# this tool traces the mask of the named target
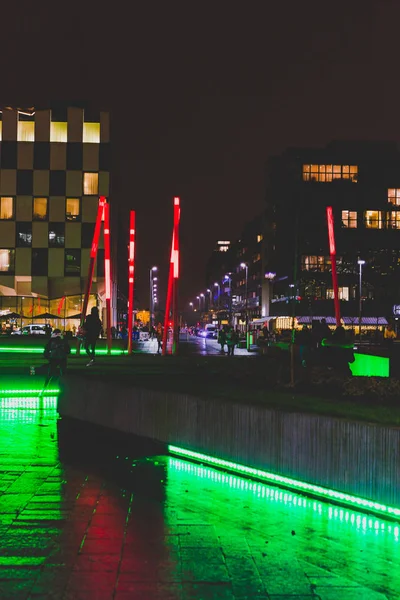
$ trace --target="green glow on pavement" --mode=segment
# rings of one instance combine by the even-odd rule
[[[205,479],[226,486],[233,490],[251,492],[258,498],[270,502],[287,505],[312,511],[321,515],[327,516],[331,520],[337,520],[348,523],[362,530],[373,530],[377,533],[382,532],[387,532],[393,536],[395,541],[399,542],[400,532],[400,527],[374,517],[363,516],[359,513],[346,508],[341,508],[330,505],[325,501],[321,502],[299,495],[294,492],[286,491],[260,483],[218,471],[211,467],[206,467],[188,462],[184,460],[169,458],[169,467],[179,472],[184,472],[201,479]]]
[[[365,376],[369,377],[373,376],[382,377],[389,377],[389,358],[378,356],[364,354],[354,353],[355,361],[349,364],[353,376]]]
[[[310,494],[356,508],[373,512],[382,515],[393,517],[400,517],[400,509],[379,503],[335,490],[312,484],[247,466],[217,458],[171,445],[168,448],[169,453],[206,463],[245,475],[249,475],[255,478],[267,481],[274,484],[305,493],[309,492]]]
[[[28,396],[26,397],[0,397],[0,410],[5,409],[5,410],[22,408],[23,409],[57,409],[57,397],[53,396],[49,397],[45,396],[39,398],[38,396]]]
[[[8,347],[0,346],[0,352],[5,353],[12,353],[35,354],[43,354],[44,350],[44,346],[42,347],[22,347],[12,346]],[[111,355],[118,355],[125,354],[125,350],[121,349],[111,349]],[[109,351],[105,348],[96,349],[96,355],[107,355]],[[71,354],[76,354],[76,348],[71,348]],[[83,349],[80,354],[86,359],[86,354]]]
[[[59,388],[55,388],[45,389],[42,387],[34,389],[30,388],[26,389],[0,389],[0,397],[9,396],[36,396],[42,393],[48,396],[57,395],[61,392]]]

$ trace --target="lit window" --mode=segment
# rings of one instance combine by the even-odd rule
[[[51,122],[50,127],[50,142],[67,142],[67,122]]]
[[[255,263],[259,261],[260,259],[261,261],[261,255],[262,254],[258,253],[253,256],[253,263]]]
[[[80,199],[78,198],[67,198],[66,201],[66,220],[69,221],[79,221],[80,219]]]
[[[33,220],[47,220],[48,212],[48,199],[46,198],[34,198],[33,203]]]
[[[16,229],[16,247],[32,247],[32,222],[18,222]]]
[[[395,205],[400,205],[400,188],[391,188],[389,189],[388,190],[388,202],[389,202]]]
[[[342,221],[343,227],[348,228],[357,228],[357,213],[356,211],[352,211],[342,210]]]
[[[302,256],[302,262],[301,266],[302,270],[311,271],[329,271],[331,268],[331,261],[329,257],[321,256]]]
[[[12,220],[14,217],[14,201],[12,197],[0,197],[0,220]]]
[[[257,236],[257,243],[261,242],[263,240],[263,236],[264,235],[260,234],[258,235]]]
[[[390,222],[390,227],[393,229],[400,229],[400,211],[391,211],[393,212],[389,213],[390,219],[389,224]]]
[[[19,120],[18,125],[17,140],[21,142],[34,142],[35,125],[34,121],[27,121]]]
[[[367,228],[371,228],[382,229],[384,225],[383,222],[382,215],[383,215],[382,211],[368,210],[370,211],[365,211],[364,217],[365,223],[365,227]]]
[[[97,195],[98,193],[98,173],[90,173],[86,172],[85,174],[84,172],[83,187],[83,194],[86,195]]]
[[[83,143],[100,143],[100,123],[83,123]]]
[[[349,287],[339,287],[338,290],[339,299],[341,300],[348,301],[349,299]],[[326,298],[329,299],[334,299],[334,291],[331,287],[326,290]]]
[[[14,273],[15,267],[15,250],[11,249],[0,249],[0,272]]]
[[[61,222],[55,222],[53,223],[49,223],[48,234],[48,239],[49,247],[64,247],[65,243],[65,223]]]
[[[304,164],[302,173],[303,175],[303,181],[330,182],[336,179],[348,179],[353,182],[357,182],[358,172],[358,167],[354,165],[326,165]]]

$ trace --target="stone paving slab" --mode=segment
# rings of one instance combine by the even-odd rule
[[[290,496],[290,502],[272,494],[267,501],[257,490],[243,489],[228,477],[223,485],[215,479],[213,469],[198,469],[189,463],[171,458],[141,456],[140,448],[133,449],[136,459],[116,458],[116,453],[94,439],[78,440],[60,427],[54,408],[27,410],[22,399],[19,409],[3,409],[0,402],[0,600],[56,599],[61,600],[307,600],[394,600],[399,597],[400,571],[397,567],[400,557],[399,527],[373,518],[363,522],[344,518],[346,511],[335,512],[327,505]]]

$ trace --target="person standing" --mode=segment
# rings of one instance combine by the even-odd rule
[[[158,323],[156,331],[157,345],[157,354],[160,354],[160,352],[162,349],[163,332],[163,328],[161,323]]]
[[[53,377],[65,375],[67,364],[67,358],[70,353],[70,348],[67,340],[62,337],[60,329],[55,329],[44,349],[44,356],[49,362],[47,382]]]
[[[218,333],[218,340],[217,340],[221,347],[220,353],[223,354],[225,354],[224,349],[224,347],[226,343],[226,333],[224,329],[225,328],[221,328]]]
[[[101,321],[99,317],[99,312],[97,307],[92,307],[90,315],[86,317],[84,326],[85,334],[85,348],[86,352],[90,359],[89,363],[85,366],[90,366],[94,364],[95,360],[95,349],[98,337],[102,329],[102,325]]]
[[[236,332],[233,327],[230,327],[226,335],[226,341],[228,352],[228,356],[234,356],[234,350],[236,345],[238,341],[238,336]]]

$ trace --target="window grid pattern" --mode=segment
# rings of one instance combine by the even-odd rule
[[[317,255],[303,255],[301,261],[301,266],[302,270],[309,271],[319,271],[317,272],[331,271],[331,261],[330,257],[323,256]]]
[[[388,191],[388,202],[394,205],[400,205],[400,188],[389,188]]]
[[[331,165],[309,164],[303,164],[303,168],[302,173],[303,177],[303,181],[330,182],[336,179],[346,179],[357,183],[358,175],[358,166],[354,165]]]
[[[343,227],[348,228],[357,228],[357,212],[355,211],[342,210],[342,223]]]

